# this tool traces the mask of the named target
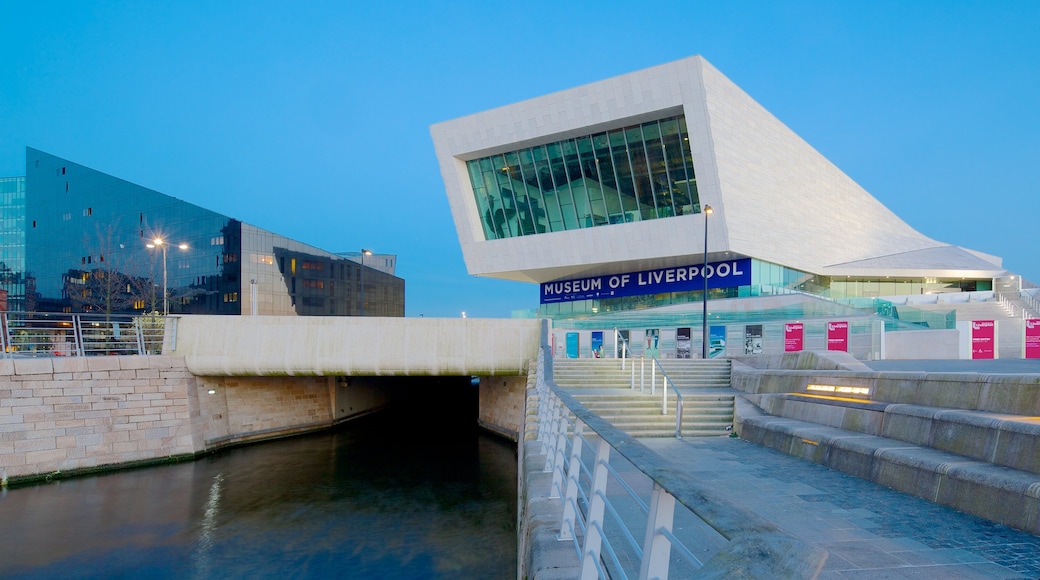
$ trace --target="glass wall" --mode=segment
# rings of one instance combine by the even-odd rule
[[[258,314],[404,316],[404,280],[372,268],[364,268],[352,261],[160,193],[33,149],[27,149],[25,241],[29,294],[25,308],[38,311],[95,312],[163,312],[163,289],[169,313],[250,314],[255,303]],[[160,247],[154,243],[156,238],[165,241]]]
[[[812,294],[856,307],[875,308],[875,301],[860,302],[864,298],[970,291],[992,290],[992,280],[921,278],[878,279],[860,278],[838,278],[815,275],[764,261],[751,259],[751,285],[709,290],[709,300],[800,293]],[[568,301],[541,305],[538,311],[540,316],[564,319],[693,303],[701,303],[703,294],[700,290],[593,300]]]
[[[26,214],[25,185],[25,177],[0,178],[0,288],[7,293],[7,310],[25,310],[26,281],[25,276],[25,218]]]
[[[701,212],[692,157],[684,116],[677,116],[469,161],[467,166],[486,240],[498,239],[653,219]]]

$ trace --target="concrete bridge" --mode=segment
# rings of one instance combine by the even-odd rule
[[[529,362],[537,358],[542,321],[533,319],[449,319],[439,318],[183,316],[172,317],[165,336],[163,353],[184,357],[188,369],[197,376],[504,376],[526,375]]]

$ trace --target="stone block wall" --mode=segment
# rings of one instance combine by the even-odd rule
[[[481,377],[479,388],[479,412],[478,421],[481,426],[510,438],[515,442],[518,438],[522,416],[525,411],[525,402],[528,377],[524,376],[501,376]]]
[[[202,449],[202,441],[193,428],[193,420],[199,416],[198,402],[194,398],[195,378],[188,372],[182,357],[164,356],[136,356],[128,357],[33,358],[0,360],[0,474],[10,478],[63,472],[195,453]]]
[[[258,438],[268,437],[272,434],[328,427],[332,425],[333,389],[330,377],[197,377],[196,393],[201,407],[200,427],[206,448]]]

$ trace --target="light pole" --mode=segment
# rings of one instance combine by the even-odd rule
[[[364,309],[365,305],[364,300],[364,275],[365,265],[364,260],[366,255],[372,255],[371,251],[363,248],[361,251],[361,260],[360,283],[361,288],[360,291],[360,316],[364,316]]]
[[[157,247],[161,249],[163,257],[163,314],[168,316],[168,304],[167,269],[167,245],[162,238],[155,238],[152,243],[147,244],[147,247],[153,249]],[[188,248],[187,243],[180,243],[177,248],[184,250]]]
[[[708,262],[708,216],[714,213],[711,205],[705,205],[703,209],[704,217],[704,255],[701,273],[703,281],[703,289],[702,336],[702,359],[708,359],[709,343],[709,334],[707,318],[708,286],[708,276],[706,271]]]

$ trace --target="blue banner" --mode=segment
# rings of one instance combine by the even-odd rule
[[[687,266],[666,268],[627,273],[557,281],[542,283],[540,300],[542,304],[581,300],[613,298],[664,293],[697,291],[703,289],[702,264]],[[738,287],[751,284],[751,258],[710,263],[706,269],[709,289]]]

